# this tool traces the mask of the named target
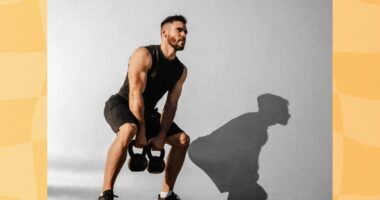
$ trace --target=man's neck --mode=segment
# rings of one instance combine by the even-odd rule
[[[162,52],[164,56],[167,60],[171,60],[175,59],[176,55],[176,50],[174,48],[167,44],[163,43],[161,43],[160,47]]]

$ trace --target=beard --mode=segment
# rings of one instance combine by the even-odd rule
[[[168,42],[170,46],[171,46],[177,51],[182,51],[184,49],[185,45],[185,40],[184,40],[181,42],[181,40],[177,40],[173,37],[171,37],[169,36]],[[183,44],[181,46],[180,42],[181,43]]]

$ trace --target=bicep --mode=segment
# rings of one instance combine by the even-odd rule
[[[145,89],[146,82],[148,69],[150,66],[151,59],[149,54],[144,50],[140,48],[140,49],[136,50],[134,54],[131,57],[129,61],[128,74],[128,78],[130,90],[132,92],[140,92],[142,93]]]

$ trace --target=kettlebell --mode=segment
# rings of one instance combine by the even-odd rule
[[[158,174],[163,172],[165,168],[165,163],[164,159],[165,155],[165,151],[163,148],[160,152],[160,155],[158,156],[153,156],[152,153],[152,147],[150,144],[147,148],[147,154],[149,159],[148,172],[154,174]]]
[[[132,140],[129,145],[128,148],[128,152],[130,156],[130,158],[128,164],[129,169],[133,172],[139,172],[143,171],[147,168],[148,164],[146,156],[146,148],[144,147],[141,154],[135,153],[134,154],[133,147],[134,145],[135,147],[136,141],[134,140]]]

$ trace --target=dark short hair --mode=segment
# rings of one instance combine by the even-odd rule
[[[169,16],[162,21],[161,24],[161,28],[167,23],[171,23],[175,21],[180,21],[184,23],[185,25],[187,22],[187,21],[185,17],[181,15],[172,15],[174,16]]]

